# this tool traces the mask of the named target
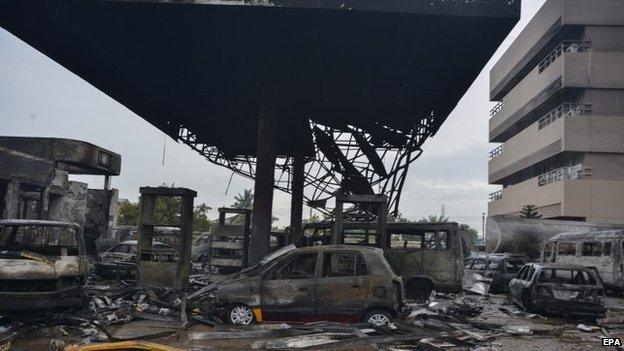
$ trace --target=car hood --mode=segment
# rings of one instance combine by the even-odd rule
[[[79,257],[73,256],[61,257],[53,261],[41,261],[29,259],[0,259],[0,279],[5,280],[51,279],[56,279],[63,276],[73,276],[80,275],[80,271]]]

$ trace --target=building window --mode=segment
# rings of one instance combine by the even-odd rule
[[[538,177],[538,186],[542,186],[563,180],[575,180],[581,178],[582,164],[578,164],[573,166],[568,167],[564,167],[550,171]]]

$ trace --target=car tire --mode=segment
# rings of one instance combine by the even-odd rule
[[[380,326],[387,325],[392,323],[394,317],[389,311],[381,309],[373,309],[366,313],[363,319],[363,322],[376,326]]]
[[[229,307],[227,311],[227,315],[226,317],[228,324],[235,325],[249,325],[255,322],[255,318],[254,314],[252,310],[249,306],[242,304],[234,304]]]

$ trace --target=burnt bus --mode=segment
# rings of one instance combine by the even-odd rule
[[[381,237],[378,233],[378,224],[373,222],[344,222],[340,244],[374,246],[384,249],[384,255],[397,275],[403,277],[407,297],[411,299],[425,299],[433,289],[439,292],[458,292],[462,290],[463,265],[464,254],[461,234],[458,224],[453,222],[441,223],[386,223],[386,230],[387,234],[385,242],[381,242]],[[330,221],[310,223],[303,226],[304,232],[299,246],[330,245],[334,223]]]

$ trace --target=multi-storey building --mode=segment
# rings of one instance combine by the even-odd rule
[[[548,0],[490,72],[490,100],[499,102],[491,112],[489,123],[489,142],[500,144],[490,153],[489,168],[489,183],[502,185],[502,189],[490,195],[489,215],[518,214],[524,205],[535,205],[542,217],[612,223],[624,223],[624,0]]]

